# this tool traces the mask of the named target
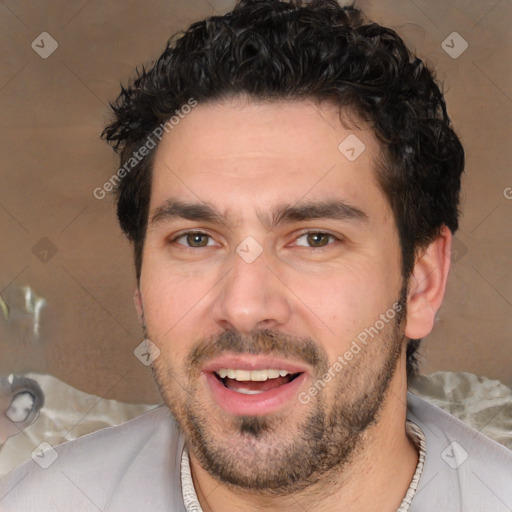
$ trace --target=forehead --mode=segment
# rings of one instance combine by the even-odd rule
[[[377,183],[374,168],[381,147],[370,128],[350,117],[342,115],[337,107],[329,103],[315,103],[311,101],[285,101],[259,102],[238,98],[224,101],[198,105],[163,137],[154,159],[151,204],[152,210],[172,196],[195,202],[200,201],[222,206],[224,212],[242,216],[256,210],[264,210],[274,204],[342,198],[348,202],[375,211],[387,209],[387,203]]]

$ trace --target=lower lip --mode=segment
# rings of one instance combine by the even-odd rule
[[[279,411],[286,404],[294,399],[298,401],[298,391],[307,378],[306,373],[303,373],[290,382],[272,390],[256,394],[245,394],[230,390],[212,373],[205,374],[208,385],[215,402],[223,409],[230,414],[239,416],[246,415],[255,416],[264,415]]]

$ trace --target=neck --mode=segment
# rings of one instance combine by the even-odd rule
[[[263,496],[238,490],[220,483],[203,470],[194,456],[190,454],[191,469],[195,487],[203,512],[232,512],[242,510],[265,511],[318,512],[337,510],[350,510],[354,512],[374,512],[377,502],[380,512],[395,512],[404,498],[415,471],[418,460],[417,450],[405,432],[406,412],[406,396],[407,388],[399,367],[397,371],[389,389],[378,421],[365,432],[361,447],[350,462],[340,471],[334,471],[323,477],[319,483],[293,495],[275,497]]]

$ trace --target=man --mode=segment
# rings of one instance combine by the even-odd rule
[[[103,133],[121,156],[117,193],[119,221],[133,244],[138,285],[135,301],[153,363],[154,375],[168,408],[160,407],[124,425],[89,435],[58,448],[58,460],[46,471],[31,462],[14,472],[2,485],[2,510],[230,511],[503,511],[512,509],[512,457],[507,450],[426,402],[407,394],[407,375],[414,375],[417,341],[429,333],[445,291],[452,234],[456,231],[463,150],[451,126],[442,95],[425,65],[410,54],[395,32],[369,22],[353,7],[340,8],[334,0],[301,1],[242,0],[231,13],[195,24],[167,48],[151,69],[142,71],[114,104],[115,118]]]

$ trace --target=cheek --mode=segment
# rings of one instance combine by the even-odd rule
[[[374,325],[381,315],[390,310],[398,297],[400,283],[395,274],[385,273],[377,266],[355,264],[344,269],[315,275],[296,275],[296,284],[293,289],[301,300],[296,302],[296,315],[304,319],[307,317],[312,336],[323,343],[329,355],[335,358],[346,349],[359,333]]]
[[[208,280],[178,273],[172,269],[148,260],[142,271],[140,286],[145,312],[146,321],[160,332],[165,333],[181,319],[185,320],[187,316],[193,312],[208,292]]]
[[[347,321],[357,325],[357,318],[368,316],[380,309],[387,307],[390,300],[395,298],[395,290],[398,286],[396,279],[390,280],[378,268],[367,265],[345,265],[343,269],[335,269],[314,275],[302,274],[297,274],[294,287],[306,306],[330,319]]]
[[[173,337],[174,332],[180,327],[180,319],[185,318],[185,311],[184,306],[190,302],[184,291],[175,285],[171,280],[163,279],[151,279],[151,276],[146,273],[144,277],[141,281],[140,286],[144,309],[144,316],[149,338],[162,349],[165,340]]]
[[[179,367],[179,361],[183,361],[189,354],[192,346],[196,342],[205,334],[210,297],[209,292],[213,286],[205,276],[198,278],[189,275],[185,276],[171,271],[163,266],[149,265],[149,261],[141,276],[140,288],[144,307],[144,314],[148,337],[160,350],[163,357],[159,366],[170,369]]]

